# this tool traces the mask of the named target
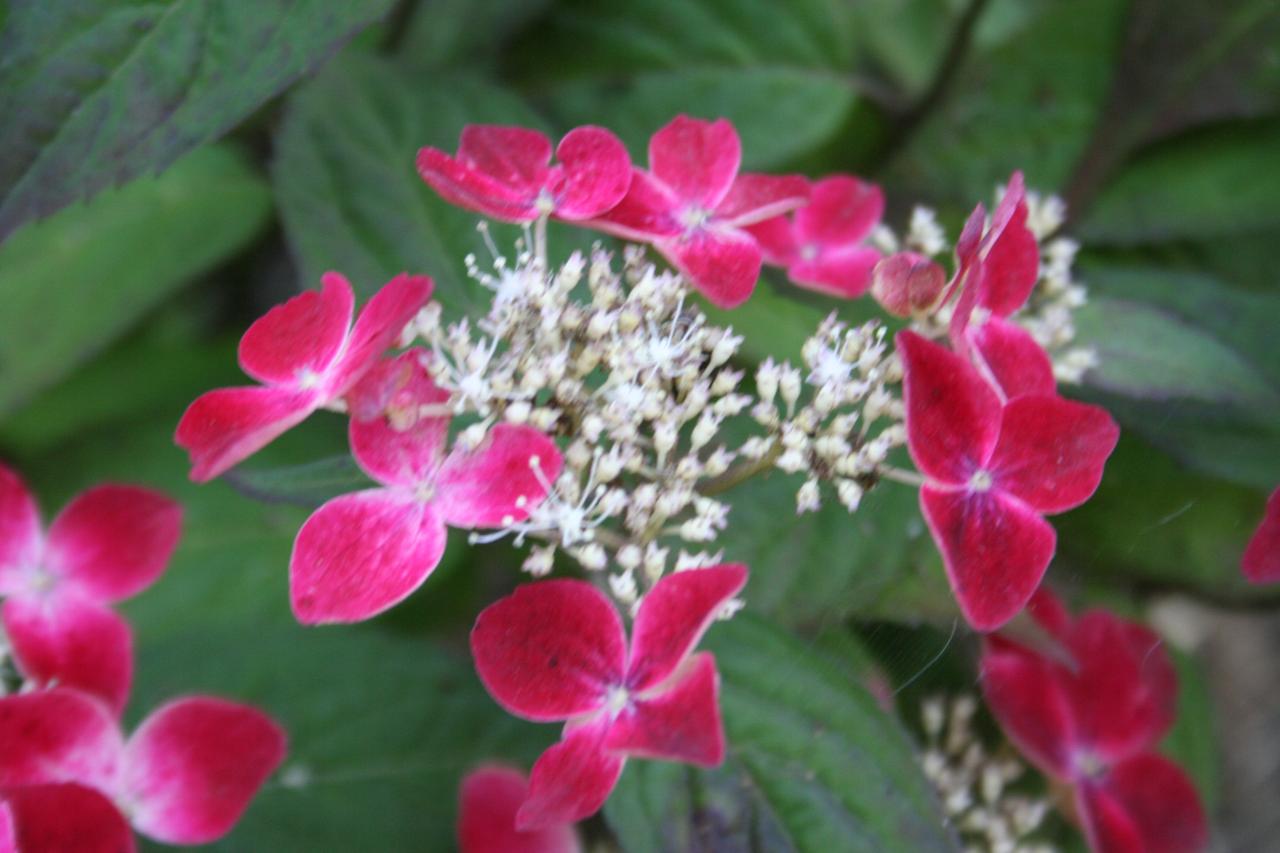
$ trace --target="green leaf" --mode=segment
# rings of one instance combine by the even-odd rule
[[[1217,776],[1221,758],[1218,745],[1213,737],[1207,736],[1216,730],[1213,709],[1213,697],[1203,669],[1194,656],[1170,649],[1178,677],[1177,716],[1173,727],[1163,740],[1161,750],[1187,771],[1204,801],[1207,812],[1213,813],[1218,800],[1219,785]]]
[[[267,503],[282,503],[313,508],[336,496],[377,486],[360,468],[350,453],[293,465],[269,468],[250,466],[228,472],[222,477],[244,496]]]
[[[267,225],[271,200],[265,184],[233,149],[212,146],[189,155],[160,177],[140,179],[86,203],[66,209],[44,222],[28,224],[0,247],[0,333],[0,412],[10,411],[33,393],[61,378],[82,361],[128,329],[169,294],[245,246]]]
[[[709,771],[655,762],[631,762],[605,810],[606,819],[628,853],[698,849],[792,850],[796,851],[953,850],[933,796],[919,769],[909,739],[898,723],[885,713],[862,685],[849,679],[847,667],[755,617],[742,615],[711,630],[704,645],[715,654],[722,677],[721,705],[729,748],[724,767]]]
[[[432,0],[417,4],[396,49],[399,57],[416,68],[428,69],[487,66],[499,59],[502,48],[511,36],[545,11],[553,0]]]
[[[24,220],[42,216],[112,185],[168,166],[185,152],[224,133],[333,52],[346,38],[390,9],[391,0],[364,0],[335,4],[312,0],[172,0],[162,3],[106,0],[51,0],[39,3],[8,4],[0,32],[0,241]]]

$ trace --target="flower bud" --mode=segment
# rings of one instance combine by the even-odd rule
[[[911,252],[901,252],[880,260],[873,271],[871,293],[886,311],[895,316],[903,317],[926,312],[932,307],[942,293],[946,283],[944,271],[939,265],[921,255]]]

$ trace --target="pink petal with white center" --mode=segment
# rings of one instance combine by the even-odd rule
[[[1119,428],[1109,414],[1099,407],[1045,395],[1028,395],[1012,400],[1004,407],[998,442],[988,464],[998,485],[1043,513],[1057,513],[1080,505],[1096,491],[1101,479],[1105,462],[1118,441]]]
[[[563,168],[560,178],[551,189],[555,199],[555,216],[559,219],[574,221],[599,216],[618,204],[626,195],[632,180],[632,165],[625,147],[614,134],[600,127],[585,126],[569,131],[557,146],[556,155]]]
[[[1253,583],[1270,583],[1280,581],[1280,488],[1277,488],[1268,499],[1264,516],[1248,543],[1242,559],[1242,569],[1246,578]]]
[[[971,476],[986,465],[1000,434],[1001,406],[997,395],[966,361],[945,348],[910,331],[902,331],[896,337],[896,347],[903,363],[908,446],[913,460],[925,476],[944,482],[966,484]]]
[[[824,252],[812,261],[800,260],[788,268],[788,274],[792,281],[807,288],[841,298],[854,298],[862,295],[871,287],[873,271],[881,258],[879,251],[866,246],[854,246],[847,248]]]
[[[132,806],[132,822],[137,830],[152,839],[171,844],[200,844],[214,841],[231,830],[262,785],[285,758],[286,733],[267,715],[252,707],[212,697],[193,696],[171,701],[152,713],[131,736],[125,748],[122,795]]]
[[[759,277],[762,260],[761,251],[753,238],[744,231],[731,228],[701,228],[682,236],[655,241],[654,245],[711,303],[722,308],[733,308],[746,301],[750,296]]]
[[[367,302],[358,315],[344,351],[326,378],[325,386],[330,399],[342,397],[374,366],[387,350],[396,343],[407,324],[429,300],[433,291],[433,282],[430,277],[400,274],[387,283]]]
[[[182,507],[160,492],[140,487],[123,485],[102,485],[90,489],[79,495],[59,513],[51,525],[48,536],[46,567],[85,595],[99,601],[112,602],[127,598],[150,586],[165,570],[181,535]]]
[[[254,386],[218,389],[201,395],[187,408],[176,429],[175,442],[188,452],[192,466],[190,476],[193,481],[203,482],[218,476],[265,446],[292,427],[306,419],[322,403],[318,390],[296,391],[280,388]]]
[[[942,491],[926,485],[920,491],[921,507],[933,537],[941,552],[949,580],[963,614],[972,627],[980,631],[991,631],[999,628],[1023,608],[1039,585],[1056,548],[1056,536],[1052,527],[1036,512],[1018,500],[993,490],[986,492]]]
[[[1004,732],[1024,756],[1047,774],[1062,779],[1071,779],[1073,775],[1073,750],[1075,734],[1068,698],[1058,682],[1051,663],[1028,650],[994,635],[986,640],[981,661],[981,681],[984,699]]]
[[[771,218],[749,226],[744,229],[755,239],[761,249],[764,262],[776,266],[788,266],[798,258],[799,244],[795,235],[792,217],[783,215]]]
[[[597,724],[577,728],[566,733],[561,741],[546,750],[532,768],[528,795],[517,814],[516,828],[527,831],[581,820],[595,813],[602,807],[615,786],[624,766],[624,759],[603,749],[604,726]]]
[[[245,373],[263,383],[297,387],[306,372],[317,375],[323,373],[338,355],[350,327],[354,304],[353,289],[345,278],[335,273],[327,273],[322,280],[322,289],[306,291],[273,308],[251,325],[241,339],[238,351],[239,364]]]
[[[23,853],[133,853],[136,847],[132,831],[121,812],[101,793],[88,787],[69,783],[37,785],[10,789],[2,792],[13,815],[16,845],[6,849]],[[4,840],[0,836],[0,853],[6,850]]]
[[[555,823],[538,830],[518,831],[515,825],[517,811],[527,797],[528,783],[523,773],[514,769],[496,765],[485,765],[469,773],[461,784],[457,833],[460,853],[577,853],[581,849],[576,832],[571,823]]]
[[[625,635],[621,620],[612,603],[590,583],[578,580],[548,580],[522,586],[481,612],[471,633],[471,649],[479,677],[493,698],[513,715],[535,721],[559,721],[594,712],[604,707],[609,688],[623,684],[626,658]]]
[[[809,181],[801,175],[778,176],[752,173],[738,175],[725,197],[715,210],[716,222],[733,227],[744,227],[759,223],[802,207],[808,201],[810,189]]]
[[[420,501],[407,491],[373,489],[336,497],[318,508],[300,528],[290,560],[290,596],[294,615],[303,625],[349,623],[366,620],[396,605],[418,588],[438,565],[446,545],[446,528],[436,508],[429,502]]]
[[[642,691],[655,686],[672,674],[697,644],[725,602],[742,590],[747,580],[747,568],[740,563],[681,571],[662,578],[644,598],[635,620],[626,684],[632,691]]]
[[[75,688],[102,700],[118,717],[127,702],[132,676],[132,634],[127,622],[108,607],[72,594],[11,596],[3,605],[3,619],[19,668],[26,678],[37,685],[58,685]]]
[[[712,122],[679,115],[651,137],[648,149],[650,171],[661,181],[667,185],[683,204],[697,206],[709,211],[717,207],[728,193],[738,173],[741,161],[741,143],[735,128],[728,120],[722,118]]]
[[[118,725],[104,705],[86,694],[66,687],[8,696],[0,700],[0,788],[73,781],[107,791],[114,790],[120,773],[123,745]]]
[[[675,217],[681,202],[669,188],[650,173],[634,168],[627,193],[617,205],[598,217],[582,224],[626,240],[645,242],[681,234],[686,227]]]
[[[888,313],[900,317],[906,317],[918,312],[925,312],[938,302],[946,283],[945,274],[941,267],[926,257],[912,252],[900,252],[879,261],[872,272],[871,294]]]
[[[1013,323],[993,317],[980,324],[970,326],[967,331],[976,358],[980,358],[987,368],[999,391],[1006,400],[1030,394],[1052,395],[1056,393],[1056,383],[1051,362],[1048,355],[1025,329]]]
[[[881,218],[884,208],[883,192],[878,186],[849,175],[833,175],[813,183],[808,205],[797,211],[795,218],[797,236],[800,242],[835,247],[856,243],[866,237]]]
[[[455,158],[436,148],[424,147],[417,153],[416,166],[419,176],[444,199],[452,204],[477,212],[498,220],[517,223],[532,222],[540,216],[536,207],[536,191],[530,193],[526,187],[515,187],[498,180],[473,166]]]
[[[725,741],[718,703],[718,676],[713,655],[701,653],[689,658],[670,684],[633,698],[631,706],[620,714],[609,728],[605,743],[607,749],[631,756],[680,761],[706,767],[718,766],[724,759]]]
[[[364,471],[381,483],[413,488],[430,481],[440,465],[451,419],[449,415],[422,414],[423,407],[439,407],[449,400],[450,394],[435,384],[424,364],[425,350],[413,349],[394,358],[381,361],[354,387],[348,399],[352,414],[349,424],[349,441],[355,459]]]
[[[1191,781],[1180,767],[1160,755],[1148,753],[1128,760],[1112,768],[1104,776],[1079,787],[1077,800],[1091,846],[1100,853],[1196,853],[1207,849],[1209,841],[1208,822],[1199,797]]]
[[[460,161],[505,185],[535,195],[546,184],[552,152],[551,141],[543,134],[534,130],[517,126],[483,125],[472,124],[464,127],[460,136],[458,155]]]
[[[23,585],[28,571],[39,562],[43,548],[39,512],[32,496],[17,473],[0,463],[0,595],[11,594]]]
[[[553,482],[560,473],[562,458],[554,442],[535,428],[499,423],[492,428],[482,445],[470,452],[455,448],[445,461],[436,476],[436,504],[448,524],[458,527],[498,527],[511,520],[524,520],[532,507],[542,502],[546,495],[545,483]],[[535,463],[541,471],[541,479],[534,469]]]

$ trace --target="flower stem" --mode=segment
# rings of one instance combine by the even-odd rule
[[[698,493],[707,496],[714,496],[729,490],[754,476],[770,469],[782,454],[782,442],[776,439],[765,454],[756,460],[751,460],[731,467],[721,475],[710,479],[698,487]]]

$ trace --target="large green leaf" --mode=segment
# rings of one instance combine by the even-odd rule
[[[713,628],[704,645],[715,653],[722,676],[721,704],[729,749],[725,766],[713,772],[654,762],[631,762],[606,808],[606,818],[628,853],[691,850],[848,851],[953,850],[932,794],[920,771],[907,735],[841,663],[756,618],[742,614],[727,624]]]
[[[0,31],[0,241],[23,220],[45,215],[118,182],[168,166],[182,154],[228,130],[331,53],[353,33],[388,10],[392,0],[358,0],[337,4],[313,0],[167,0],[160,2],[101,0],[50,0],[38,3],[6,4]]]
[[[1220,755],[1218,743],[1207,734],[1215,731],[1213,700],[1204,670],[1196,658],[1188,654],[1173,650],[1172,655],[1178,673],[1178,687],[1177,717],[1174,725],[1162,743],[1162,751],[1180,764],[1192,778],[1205,803],[1206,810],[1212,813],[1218,801]]]
[[[192,153],[161,176],[139,180],[16,232],[0,248],[0,405],[0,413],[11,409],[37,390],[63,377],[75,366],[133,325],[165,296],[245,246],[267,224],[271,200],[264,182],[233,149],[212,147]]]

